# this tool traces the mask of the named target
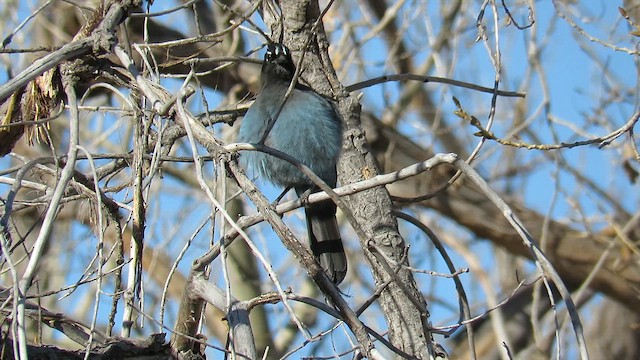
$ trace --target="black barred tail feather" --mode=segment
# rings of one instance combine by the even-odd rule
[[[336,217],[336,206],[329,201],[311,205],[305,208],[306,221],[307,225],[310,248],[316,259],[329,278],[336,284],[340,284],[346,276],[347,268],[347,261],[342,242]]]

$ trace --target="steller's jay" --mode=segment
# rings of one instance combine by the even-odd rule
[[[264,145],[286,153],[308,167],[332,188],[336,186],[336,162],[341,150],[342,136],[342,122],[333,103],[304,85],[297,84],[285,102],[285,95],[294,76],[295,66],[288,48],[280,43],[270,43],[267,47],[261,73],[261,91],[243,119],[237,141],[251,143],[259,143],[268,127],[272,126],[264,141]],[[329,200],[304,207],[305,211],[310,249],[325,272],[334,283],[338,284],[344,279],[347,269],[347,262],[336,218],[336,205]],[[294,187],[299,197],[319,190],[308,177],[292,164],[262,152],[252,151],[242,155],[241,161],[259,175],[278,185],[288,188]],[[284,101],[280,114],[277,113]]]

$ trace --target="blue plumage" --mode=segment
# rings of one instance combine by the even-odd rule
[[[278,115],[278,110],[285,99],[285,95],[295,72],[295,67],[288,49],[282,44],[269,44],[261,74],[261,92],[243,118],[237,142],[257,143],[261,140],[270,121],[276,120],[263,144],[286,153],[307,166],[331,187],[336,187],[336,163],[341,150],[342,134],[342,122],[332,102],[304,86],[297,83]],[[335,216],[336,208],[332,202],[328,201],[305,208],[311,249],[323,268],[334,282],[339,283],[345,277],[347,265]],[[316,187],[298,168],[285,161],[261,152],[250,151],[242,153],[241,162],[255,171],[257,175],[283,187],[294,187],[299,195],[308,190],[317,191]]]
[[[307,166],[330,186],[336,187],[336,160],[340,153],[342,126],[331,103],[314,92],[294,89],[284,106],[264,143],[268,146],[288,154]],[[239,134],[238,142],[256,143],[260,141],[268,124],[268,119],[274,119],[286,92],[288,83],[264,86],[261,94],[245,115]],[[293,165],[285,161],[261,152],[245,152],[242,156],[244,162],[255,170],[259,176],[264,177],[276,184],[284,186],[314,185],[311,181]]]

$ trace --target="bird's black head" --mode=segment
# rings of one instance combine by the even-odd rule
[[[278,43],[269,43],[267,46],[267,51],[265,55],[262,70],[262,77],[263,81],[281,80],[290,81],[292,80],[295,72],[295,65],[292,59],[290,51],[285,45]]]

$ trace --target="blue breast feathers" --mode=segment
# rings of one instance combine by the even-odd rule
[[[286,153],[307,166],[330,186],[336,187],[336,162],[341,150],[342,132],[342,122],[332,103],[311,90],[306,91],[296,88],[289,97],[265,141],[265,145]],[[241,142],[256,143],[260,141],[269,121],[274,118],[286,92],[286,88],[273,88],[266,86],[244,117],[237,141]],[[290,186],[311,185],[312,183],[299,169],[285,161],[261,152],[251,151],[242,153],[241,162],[255,171],[257,175],[263,177],[280,186]]]

